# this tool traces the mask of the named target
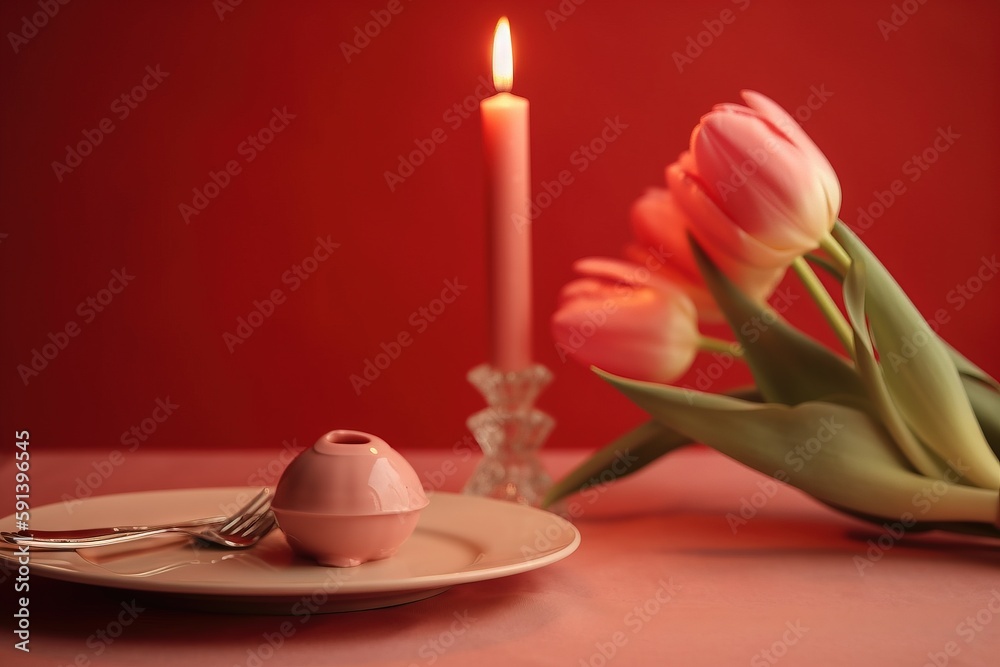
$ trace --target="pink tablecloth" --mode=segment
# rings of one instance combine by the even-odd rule
[[[458,586],[432,599],[381,610],[313,616],[274,649],[284,617],[231,616],[164,608],[138,593],[30,578],[31,653],[25,654],[13,648],[14,574],[4,571],[2,665],[192,665],[204,666],[353,665],[560,665],[600,667],[604,665],[998,665],[1000,642],[1000,545],[932,536],[896,537],[829,511],[791,489],[773,486],[764,478],[706,449],[678,452],[625,481],[575,500],[582,546],[566,560],[540,570],[496,580]],[[280,466],[273,452],[158,452],[140,450],[119,460],[94,493],[103,494],[151,489],[273,483]],[[47,452],[35,449],[32,458],[32,505],[57,501],[108,456],[97,452]],[[443,490],[459,490],[474,462],[445,452],[405,453],[420,473]],[[546,462],[557,475],[584,457],[582,451],[547,454]],[[7,461],[0,471],[13,505],[13,462]],[[122,631],[113,640],[97,634],[111,626]],[[130,623],[114,625],[123,613]]]

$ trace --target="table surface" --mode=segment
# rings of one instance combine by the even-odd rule
[[[709,450],[694,448],[674,453],[625,480],[574,498],[570,507],[583,540],[578,550],[566,559],[542,569],[495,580],[459,585],[436,597],[398,607],[308,617],[236,616],[170,608],[142,593],[30,578],[31,653],[13,649],[14,572],[0,571],[5,603],[0,663],[7,665],[216,665],[252,667],[286,665],[564,665],[574,666],[635,665],[997,665],[1000,633],[1000,544],[935,534],[892,536],[883,530],[840,515]],[[274,484],[288,455],[270,451],[125,451],[112,459],[107,451],[34,451],[31,460],[31,497],[34,508],[83,491],[99,495],[154,489]],[[445,491],[458,491],[477,460],[468,451],[403,452],[428,484]],[[559,476],[587,455],[579,451],[545,453],[546,467]],[[142,609],[114,640],[96,639],[131,603]],[[275,650],[267,640],[290,618],[296,630]],[[8,459],[0,468],[0,477],[13,487],[14,462]],[[92,490],[79,484],[98,468],[106,473]]]

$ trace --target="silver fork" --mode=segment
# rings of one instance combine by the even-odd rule
[[[135,532],[111,534],[99,537],[77,538],[42,538],[3,532],[2,539],[18,546],[49,550],[71,550],[114,545],[163,534],[174,533],[186,534],[206,543],[233,549],[243,549],[254,545],[276,525],[273,513],[269,510],[270,490],[265,488],[247,504],[225,520],[221,525],[198,528],[177,526],[161,527]]]

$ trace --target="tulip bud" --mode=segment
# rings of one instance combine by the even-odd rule
[[[735,261],[762,269],[785,268],[796,257],[816,249],[835,224],[841,201],[840,186],[830,164],[815,145],[789,115],[776,104],[759,93],[744,91],[743,98],[751,106],[719,105],[706,115],[692,133],[690,148],[667,172],[668,182],[680,206],[691,217],[691,231],[717,264],[724,267],[726,261]]]
[[[550,322],[560,358],[564,361],[568,356],[585,365],[596,365],[626,376],[668,383],[681,376],[691,365],[697,352],[699,339],[696,310],[690,298],[678,287],[657,276],[644,267],[617,260],[592,258],[577,262],[575,268],[585,276],[566,285],[561,294],[559,307]]]
[[[695,303],[701,320],[715,322],[722,321],[721,312],[711,295],[694,258],[688,233],[692,225],[688,216],[680,207],[672,192],[660,188],[651,188],[633,203],[631,214],[632,229],[639,243],[628,246],[625,253],[632,261],[648,264],[663,257],[661,275],[683,288]],[[713,259],[722,272],[746,294],[759,303],[766,301],[784,276],[785,268],[760,268],[747,264],[719,249]]]

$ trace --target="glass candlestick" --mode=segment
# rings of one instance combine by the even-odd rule
[[[486,363],[471,369],[467,379],[480,391],[489,406],[473,415],[467,420],[467,425],[483,451],[484,457],[475,469],[464,489],[465,493],[511,501],[537,507],[553,482],[542,467],[537,453],[554,426],[554,419],[533,406],[535,399],[552,378],[551,372],[542,365],[534,365],[519,371],[503,372]]]

